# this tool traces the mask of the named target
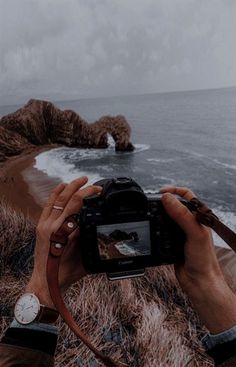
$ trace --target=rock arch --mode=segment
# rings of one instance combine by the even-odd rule
[[[103,149],[108,147],[108,133],[112,136],[115,142],[115,149],[118,151],[133,151],[134,147],[130,140],[131,136],[131,129],[125,117],[121,115],[115,116],[104,116],[92,123],[88,123],[78,114],[71,110],[62,111],[51,102],[31,99],[26,105],[14,112],[1,118],[0,123],[0,160],[5,160],[7,156],[20,154],[30,146],[39,146],[49,144],[62,144],[71,147],[101,148]]]

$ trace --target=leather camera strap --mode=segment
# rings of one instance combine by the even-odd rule
[[[93,352],[97,359],[103,362],[105,366],[110,367],[124,367],[125,365],[114,361],[109,357],[108,357],[93,346],[86,336],[83,333],[67,308],[62,297],[58,282],[60,260],[63,255],[65,249],[69,244],[68,238],[71,233],[78,228],[79,224],[74,216],[68,216],[65,220],[61,227],[56,232],[51,234],[50,241],[50,248],[48,256],[47,265],[47,279],[49,291],[54,305],[59,313],[65,322],[70,328],[91,351]]]
[[[197,213],[196,214],[195,219],[200,223],[211,228],[232,248],[235,253],[236,251],[236,233],[220,221],[218,217],[214,214],[210,208],[202,202],[196,198],[193,198],[193,199],[189,201],[190,205],[189,209],[193,212]]]
[[[56,308],[65,322],[70,328],[84,343],[94,354],[96,358],[103,362],[106,367],[124,367],[125,365],[118,362],[114,361],[95,348],[81,330],[67,308],[62,297],[58,282],[60,260],[65,249],[69,244],[68,238],[71,233],[78,228],[79,224],[74,215],[67,217],[61,227],[54,233],[53,232],[50,238],[50,248],[47,263],[47,280],[50,293],[53,302]],[[198,222],[211,228],[236,252],[236,234],[232,230],[222,223],[216,215],[203,203],[196,198],[193,198],[189,203],[188,207],[191,212],[195,213],[195,217]]]

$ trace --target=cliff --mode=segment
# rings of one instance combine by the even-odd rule
[[[27,104],[15,112],[5,116],[0,119],[0,161],[5,161],[7,157],[20,154],[33,147],[51,144],[60,144],[71,147],[96,148],[108,148],[108,133],[112,136],[115,142],[115,149],[118,151],[133,151],[134,147],[130,140],[131,130],[129,125],[124,116],[120,115],[116,116],[104,116],[92,123],[88,123],[73,111],[69,110],[62,111],[50,102],[30,99]]]

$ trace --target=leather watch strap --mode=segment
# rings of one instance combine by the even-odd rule
[[[41,305],[41,308],[40,313],[37,319],[37,322],[46,323],[52,323],[56,322],[59,316],[59,312],[58,311],[51,308],[47,307],[43,305]]]

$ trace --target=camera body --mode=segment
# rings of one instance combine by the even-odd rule
[[[143,275],[146,267],[158,266],[165,264],[172,264],[184,261],[184,252],[185,234],[181,228],[169,217],[165,211],[159,196],[145,194],[141,187],[131,178],[123,177],[107,179],[96,182],[95,184],[103,187],[101,194],[85,198],[83,207],[79,215],[80,227],[80,244],[83,264],[89,273],[107,273],[110,280],[119,279]]]

